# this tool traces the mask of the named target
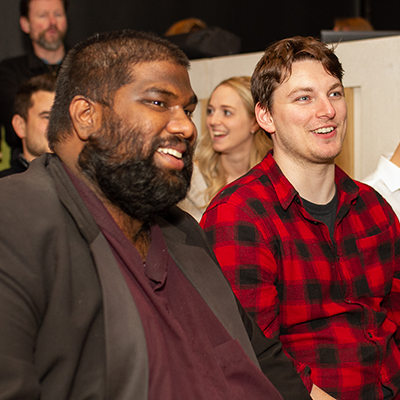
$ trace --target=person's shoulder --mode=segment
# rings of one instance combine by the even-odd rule
[[[10,168],[0,171],[0,178],[1,178],[15,174],[21,173],[26,171],[29,166],[28,162],[25,159],[18,157],[15,162]]]
[[[15,93],[23,80],[29,79],[32,75],[30,68],[30,64],[29,59],[27,55],[22,55],[16,57],[5,59],[0,63],[0,78],[2,81],[2,85],[6,87],[12,84],[15,89]]]
[[[382,223],[385,221],[386,224],[392,225],[396,216],[396,214],[392,207],[386,199],[373,187],[368,184],[358,181],[354,180],[354,182],[357,186],[359,191],[358,196],[355,203],[356,207],[358,213],[368,214],[376,220]]]
[[[268,174],[263,168],[261,164],[259,164],[254,167],[246,174],[223,188],[215,197],[212,201],[210,206],[213,205],[213,206],[224,203],[228,203],[233,205],[242,206],[242,205],[252,201],[252,199],[268,199],[271,195],[274,189]]]
[[[69,188],[59,176],[59,170],[55,170],[50,162],[51,154],[44,154],[33,161],[25,172],[5,177],[0,179],[0,218],[1,222],[0,239],[4,243],[13,244],[18,236],[24,243],[28,241],[25,247],[33,248],[43,246],[50,246],[59,241],[64,241],[68,232],[84,231],[80,223],[86,224],[85,219],[79,219],[82,212],[80,206],[75,204],[68,208],[65,199],[68,195]],[[72,239],[79,238],[79,243],[86,240],[86,235],[73,234]],[[31,253],[38,257],[36,261],[41,257],[33,249]],[[7,238],[8,232],[12,232],[11,237]]]
[[[177,206],[173,206],[161,216],[156,217],[156,222],[161,229],[164,235],[168,235],[177,239],[179,239],[176,234],[178,229],[182,234],[181,239],[184,239],[186,244],[197,247],[201,247],[208,251],[211,256],[214,257],[211,249],[204,232],[197,221],[188,213]]]
[[[24,172],[26,169],[26,168],[21,170],[18,166],[18,168],[14,167],[10,167],[10,168],[0,171],[0,178],[3,178],[12,175]]]
[[[47,207],[56,193],[52,178],[46,168],[47,159],[48,153],[34,160],[26,171],[19,173],[14,173],[0,179],[0,204],[11,204],[13,208],[20,207],[22,208],[28,204],[32,207],[39,208]]]
[[[28,55],[26,54],[22,54],[24,55],[21,55],[9,58],[3,59],[0,63],[0,68],[10,68],[21,65],[21,64],[26,65],[28,62]]]
[[[186,234],[190,234],[198,230],[201,231],[201,229],[197,221],[187,212],[183,210],[178,206],[172,206],[165,212],[160,216],[156,218],[158,225],[163,228],[168,224],[180,230]],[[167,222],[167,224],[164,223]]]
[[[365,184],[372,185],[378,178],[379,180],[379,175],[377,171],[377,170],[374,171],[359,181]]]
[[[10,167],[10,168],[0,171],[0,178],[3,178],[14,174],[17,172],[15,172],[13,167]]]
[[[368,198],[377,194],[380,196],[378,192],[372,187],[368,184],[363,181],[359,181],[352,178],[345,172],[340,168],[337,165],[335,171],[336,176],[335,179],[337,185],[338,185],[339,189],[354,197],[355,196],[359,198],[364,198],[364,197]]]
[[[379,195],[377,196],[382,197],[371,184],[364,179],[363,181],[352,180],[358,188],[359,192],[359,196],[363,197],[368,196],[374,196]]]

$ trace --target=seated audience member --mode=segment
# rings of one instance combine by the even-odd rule
[[[347,127],[347,110],[342,83],[343,68],[331,48],[313,38],[296,37],[280,41],[268,47],[255,69],[252,78],[252,92],[256,106],[256,117],[260,127],[272,136],[273,150],[245,176],[228,186],[216,196],[204,214],[201,222],[218,260],[235,293],[247,311],[253,315],[267,337],[280,339],[286,352],[293,361],[308,387],[310,378],[305,372],[310,366],[312,382],[335,398],[343,400],[366,399],[398,399],[400,395],[400,353],[397,341],[400,336],[400,226],[394,212],[375,190],[364,184],[354,181],[335,165],[334,160],[341,150]]]
[[[19,0],[20,17],[19,21],[21,30],[29,37],[29,44],[26,54],[3,60],[0,64],[0,124],[4,125],[6,140],[11,150],[11,166],[18,162],[18,153],[22,146],[21,141],[12,126],[12,120],[14,113],[14,105],[16,93],[23,82],[35,76],[50,73],[56,76],[65,54],[64,38],[67,31],[67,22],[66,11],[68,7],[68,0]]]
[[[310,399],[308,393],[277,339],[267,339],[237,301],[219,267],[202,230],[192,218],[174,205],[185,196],[190,183],[196,130],[191,118],[197,102],[189,80],[187,58],[178,48],[167,41],[151,35],[129,31],[97,34],[76,46],[67,56],[60,71],[48,128],[48,138],[53,154],[45,154],[33,161],[26,172],[0,181],[0,399],[108,399],[113,400],[240,399]]]
[[[51,107],[54,101],[56,77],[50,74],[44,74],[32,78],[22,84],[17,94],[15,101],[15,113],[12,119],[12,123],[14,130],[22,142],[22,151],[20,151],[14,165],[10,168],[0,172],[0,177],[7,176],[16,173],[24,172],[28,167],[30,162],[44,153],[50,151],[47,140],[46,133]]]
[[[381,155],[377,167],[375,171],[362,180],[365,183],[371,186],[381,194],[388,202],[392,207],[399,219],[400,217],[400,143],[394,153],[385,154]]]
[[[271,142],[257,124],[254,113],[254,105],[250,89],[250,77],[233,77],[222,82],[214,89],[209,100],[207,111],[206,123],[208,131],[202,135],[198,151],[190,190],[186,199],[180,203],[181,208],[193,215],[199,221],[201,216],[211,199],[227,184],[247,173],[252,167],[261,161],[271,147]]]

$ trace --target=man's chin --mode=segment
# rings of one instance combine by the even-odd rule
[[[43,49],[50,51],[56,51],[62,46],[62,42],[51,43],[47,42],[43,44],[40,44]]]
[[[38,45],[46,50],[51,51],[55,51],[59,49],[63,44],[63,39],[60,34],[55,37],[53,36],[50,40],[45,37],[45,36],[40,37],[38,41],[37,42]]]

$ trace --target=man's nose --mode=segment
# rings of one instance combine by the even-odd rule
[[[171,110],[171,119],[168,125],[168,130],[170,133],[179,135],[183,138],[191,142],[195,141],[197,135],[197,131],[195,126],[193,122],[183,109],[179,108],[180,109],[175,109]]]
[[[49,14],[49,23],[51,26],[55,26],[57,23],[57,19],[55,15],[53,14]]]
[[[336,113],[336,109],[335,108],[332,104],[331,99],[327,98],[324,98],[319,100],[318,104],[317,115],[318,118],[327,118],[331,119],[335,117]]]

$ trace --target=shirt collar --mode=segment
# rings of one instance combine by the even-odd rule
[[[269,177],[277,195],[279,201],[283,209],[287,210],[290,205],[297,196],[300,198],[299,194],[297,191],[284,175],[273,157],[273,151],[271,150],[264,159],[262,163],[265,172]],[[338,199],[338,205],[349,203],[354,204],[358,195],[359,189],[355,182],[342,170],[337,166],[335,166],[335,182],[337,187]]]
[[[294,199],[298,194],[297,190],[293,186],[284,175],[273,157],[273,150],[270,150],[269,152],[262,162],[262,166],[266,175],[268,176],[272,184],[277,195],[279,201],[283,209],[286,211]]]
[[[24,156],[22,152],[18,154],[18,159],[21,164],[25,167],[28,168],[30,163]]]
[[[28,65],[28,66],[30,70],[41,69],[45,66],[48,65],[60,65],[63,59],[59,60],[60,61],[54,64],[49,64],[45,62],[45,61],[38,57],[36,55],[33,50],[32,46],[30,46],[27,51]],[[67,52],[67,50],[64,51]]]

